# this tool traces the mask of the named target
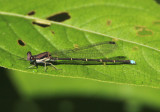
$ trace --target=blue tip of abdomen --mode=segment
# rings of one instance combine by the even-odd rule
[[[137,63],[133,60],[130,60],[130,64],[135,64]]]

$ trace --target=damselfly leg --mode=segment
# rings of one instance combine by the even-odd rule
[[[38,68],[37,64],[34,60],[32,63],[31,61],[32,65],[27,68],[29,69],[34,69],[35,67]]]
[[[62,70],[55,67],[57,66],[54,66],[51,62],[47,62],[47,64],[51,65],[52,67],[53,68],[57,70]]]
[[[47,65],[51,65],[52,67],[53,68],[57,70],[60,70],[58,69],[50,62],[43,61],[44,63],[44,69],[46,73]]]

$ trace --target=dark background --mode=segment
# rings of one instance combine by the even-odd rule
[[[0,67],[0,112],[44,112],[49,112],[47,111],[56,112],[105,112],[109,111],[114,112],[128,112],[125,108],[126,105],[124,101],[116,101],[103,99],[90,97],[84,97],[80,96],[74,97],[70,96],[58,97],[54,97],[37,99],[27,100],[21,97],[17,91],[16,90],[9,77],[9,72],[7,72],[7,69]],[[144,105],[141,109],[141,112],[159,112],[159,111],[155,109]]]

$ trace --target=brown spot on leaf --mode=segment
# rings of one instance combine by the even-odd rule
[[[110,26],[112,22],[113,21],[109,20],[107,22],[107,26]]]
[[[17,40],[18,44],[22,46],[25,46],[25,44],[23,40]]]
[[[50,16],[45,19],[58,22],[62,22],[71,18],[70,17],[70,16],[68,12],[63,12],[53,15]]]
[[[148,36],[152,36],[153,35],[153,31],[144,27],[145,28],[142,28],[137,31],[137,36],[143,37]]]
[[[78,44],[74,44],[74,48],[77,49],[79,48],[79,45]]]
[[[137,51],[139,48],[136,46],[132,48],[133,51]]]
[[[135,26],[135,30],[141,30],[146,27],[144,26]]]
[[[53,34],[55,34],[55,32],[53,31],[50,32]]]
[[[26,15],[30,16],[35,15],[35,11],[31,11]]]
[[[156,25],[160,25],[160,20],[156,20],[158,21],[154,21],[153,24]]]

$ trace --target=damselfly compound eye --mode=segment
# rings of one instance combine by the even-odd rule
[[[29,51],[27,54],[27,60],[30,61],[32,56],[31,52]]]

